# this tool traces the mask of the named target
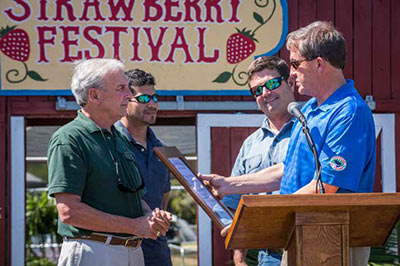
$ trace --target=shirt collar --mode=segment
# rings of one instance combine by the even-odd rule
[[[266,116],[263,121],[262,126],[261,126],[263,134],[260,134],[259,139],[260,140],[264,139],[268,133],[269,132],[273,135],[275,136],[275,134],[272,130],[269,124],[269,120],[267,116]],[[287,128],[294,123],[296,119],[293,117],[287,122],[286,122],[276,136],[277,136],[283,132],[286,131]]]
[[[84,114],[83,113],[81,110],[78,110],[77,114],[78,114],[76,118],[74,119],[78,122],[85,128],[90,132],[88,133],[93,133],[101,130],[101,128],[91,119]],[[115,129],[113,125],[111,127],[111,132],[114,132]]]
[[[314,98],[312,99],[311,106],[313,110],[317,110],[318,109],[324,112],[326,112],[333,108],[336,103],[341,100],[345,97],[349,95],[351,95],[357,92],[354,86],[354,81],[349,79],[346,79],[346,83],[342,86],[340,87],[332,94],[319,106],[317,106],[317,100]]]
[[[129,140],[135,144],[138,144],[142,146],[142,145],[135,140],[123,123],[119,119],[114,125],[120,128],[122,132]],[[149,126],[147,129],[147,145],[152,144],[158,140],[155,135],[155,134],[151,128]]]

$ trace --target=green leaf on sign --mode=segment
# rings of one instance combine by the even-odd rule
[[[37,72],[33,71],[28,71],[27,75],[32,79],[38,81],[46,81],[49,79],[45,79],[40,76]]]
[[[262,16],[259,14],[255,12],[253,12],[253,16],[255,20],[261,24],[264,24],[264,20]]]
[[[216,79],[211,82],[220,83],[225,83],[230,79],[232,75],[231,73],[226,71],[226,72],[221,73]]]

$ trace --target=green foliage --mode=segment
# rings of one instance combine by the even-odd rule
[[[56,263],[46,258],[30,257],[26,259],[26,266],[56,266]]]
[[[184,219],[189,222],[187,223],[194,224],[196,223],[196,205],[194,201],[190,195],[184,190],[176,190],[170,192],[170,199],[168,205],[167,210],[175,214],[179,217]]]
[[[395,227],[384,246],[380,247],[372,247],[371,250],[369,262],[368,266],[369,265],[373,266],[394,265],[399,265],[400,257],[397,253],[398,249],[398,240],[397,236],[400,231],[400,223],[398,223]]]
[[[26,252],[26,259],[27,265],[54,265],[52,264],[47,264],[46,259],[41,259],[40,256],[29,246],[34,242],[37,244],[43,244],[41,248],[41,255],[46,258],[46,250],[44,246],[46,237],[47,234],[58,238],[54,239],[57,243],[61,243],[61,238],[57,234],[57,211],[54,200],[48,197],[46,192],[34,193],[28,192],[26,195],[26,243],[27,247]]]
[[[40,164],[29,164],[29,163],[25,166],[27,167],[26,170],[27,172],[33,174],[33,175],[38,177],[44,181],[42,182],[48,183],[48,170],[47,165],[46,163]]]

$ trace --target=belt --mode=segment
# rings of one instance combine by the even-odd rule
[[[135,248],[140,246],[142,242],[143,239],[141,238],[136,237],[124,238],[113,236],[100,235],[94,234],[90,234],[92,235],[88,235],[76,237],[67,237],[67,239],[75,240],[78,239],[89,240],[96,241],[111,245],[120,245],[128,247],[132,247]]]

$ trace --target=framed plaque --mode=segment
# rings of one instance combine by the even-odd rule
[[[153,150],[159,158],[175,176],[188,192],[194,199],[217,225],[221,229],[232,223],[233,215],[229,209],[222,203],[220,199],[216,198],[208,187],[204,185],[202,180],[198,178],[194,171],[190,167],[185,158],[176,147],[157,147]]]

